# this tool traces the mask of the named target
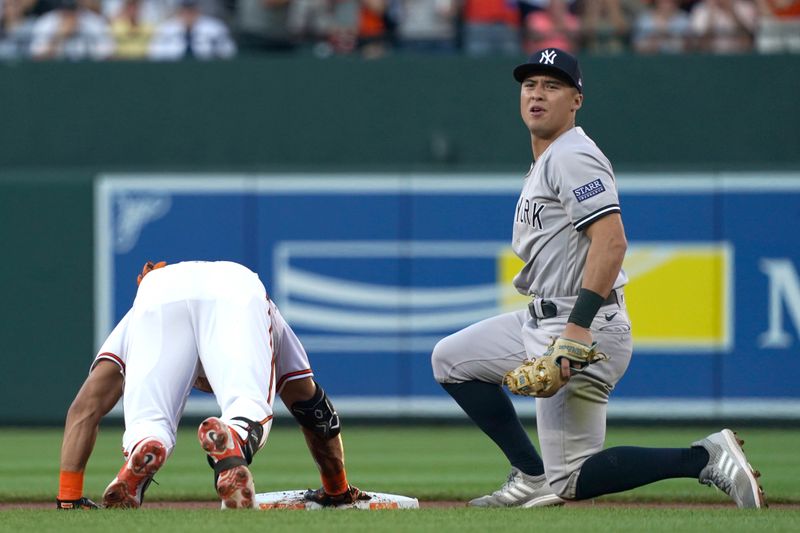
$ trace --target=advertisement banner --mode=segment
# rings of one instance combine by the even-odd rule
[[[511,281],[521,264],[510,249],[511,228],[522,177],[505,175],[146,175],[102,175],[96,186],[96,274],[97,346],[132,304],[136,289],[135,279],[144,261],[225,260],[240,262],[259,274],[269,293],[308,350],[315,371],[329,393],[338,398],[370,398],[374,405],[392,406],[386,412],[453,404],[432,377],[429,354],[439,339],[484,318],[525,307],[528,299],[512,290]],[[796,357],[800,324],[800,240],[794,230],[800,217],[800,174],[619,175],[618,180],[623,219],[629,244],[624,266],[630,280],[624,292],[633,324],[635,352],[629,369],[613,396],[643,405],[661,399],[681,411],[743,412],[754,407],[792,411],[800,404],[800,362]]]

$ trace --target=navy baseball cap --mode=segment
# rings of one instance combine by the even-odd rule
[[[582,77],[579,65],[577,59],[569,53],[557,48],[546,48],[535,52],[531,55],[527,62],[517,66],[513,72],[514,78],[521,83],[530,75],[537,72],[545,73],[554,75],[559,78],[563,78],[576,88],[582,94]]]

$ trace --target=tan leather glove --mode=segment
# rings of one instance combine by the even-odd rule
[[[515,369],[508,372],[504,377],[504,383],[513,394],[537,397],[551,397],[568,382],[568,378],[562,377],[561,362],[563,358],[569,359],[572,372],[582,372],[588,365],[609,358],[604,354],[596,350],[596,342],[589,346],[579,342],[563,338],[557,338],[548,347],[544,355],[532,361],[527,361]]]

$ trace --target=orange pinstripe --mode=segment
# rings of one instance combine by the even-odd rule
[[[272,322],[271,311],[268,304],[267,311],[268,317],[270,322],[268,334],[269,341],[270,351],[272,355],[271,362],[270,381],[269,385],[268,402],[271,406],[273,402],[273,385],[275,377],[275,352],[272,339],[273,339],[272,332],[273,327]],[[269,300],[267,297],[267,301],[269,304]]]

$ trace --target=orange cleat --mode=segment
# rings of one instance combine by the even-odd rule
[[[156,473],[163,465],[167,456],[166,446],[160,441],[154,438],[147,438],[139,443],[134,449],[128,459],[112,482],[107,487],[103,495],[103,505],[108,508],[139,508],[142,502],[144,493]]]
[[[201,423],[198,429],[198,439],[201,446],[208,455],[209,461],[215,472],[215,488],[223,504],[223,508],[255,508],[255,489],[252,475],[247,466],[242,440],[229,426],[216,417],[209,417]]]

